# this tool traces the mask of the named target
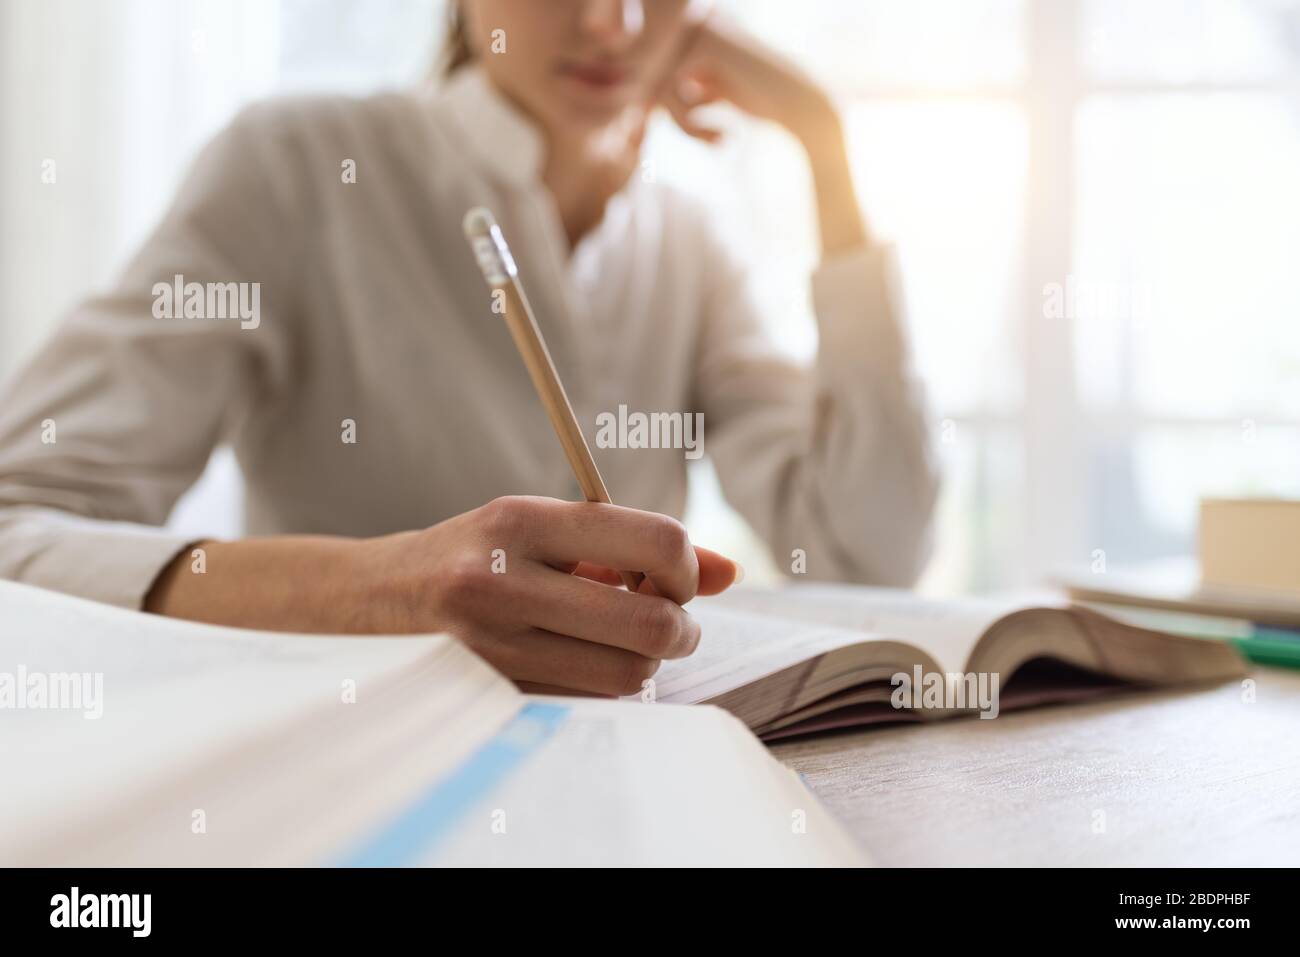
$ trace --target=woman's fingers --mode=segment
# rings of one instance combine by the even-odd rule
[[[630,651],[651,659],[680,658],[691,654],[698,645],[700,634],[699,624],[680,606],[666,598],[648,594],[637,594],[564,573],[543,564],[528,564],[510,574],[522,576],[511,590],[512,598],[521,615],[532,626],[592,643]]]
[[[698,545],[694,546],[700,571],[698,594],[705,596],[718,594],[730,587],[743,581],[744,571],[741,565],[717,552]],[[614,587],[623,587],[622,577],[618,571],[586,562],[580,562],[570,571],[573,575]]]
[[[635,694],[641,690],[644,682],[652,678],[659,666],[659,661],[621,649],[589,642],[539,629],[528,629],[523,632],[480,639],[474,649],[491,664],[517,682],[587,694],[619,696]]]
[[[652,582],[657,593],[683,605],[697,594],[699,570],[695,553],[685,529],[679,521],[657,513],[599,503],[572,503],[538,498],[514,497],[498,499],[485,508],[493,510],[487,521],[487,534],[497,541],[528,542],[529,557],[553,566],[571,569],[582,561],[620,570],[644,573]]]
[[[620,573],[616,570],[585,562],[580,562],[570,571],[572,575],[615,587],[623,587],[623,582]]]
[[[691,115],[696,108],[719,99],[719,95],[701,80],[700,71],[707,61],[707,49],[702,51],[710,34],[701,19],[686,31],[672,67],[658,85],[655,102],[666,109],[680,128],[689,135],[706,142],[715,143],[721,139],[721,132],[698,122]]]
[[[743,566],[714,551],[695,545],[695,549],[699,570],[699,582],[697,594],[702,596],[715,595],[742,581],[744,576]]]
[[[692,118],[692,111],[704,103],[700,100],[687,100],[682,88],[683,82],[675,76],[661,93],[659,99],[660,104],[666,108],[676,123],[685,133],[704,142],[715,143],[719,141],[722,135],[719,130],[701,124]]]
[[[778,123],[795,133],[813,117],[832,107],[823,90],[795,64],[748,35],[725,17],[709,16],[688,33],[676,63],[659,90],[659,99],[686,133],[704,139],[716,139],[717,134],[690,118],[695,106],[722,99],[754,117]]]
[[[524,693],[538,695],[567,696],[599,698],[613,698],[618,696],[611,694],[602,694],[594,692],[580,692],[566,687],[542,684],[534,682],[522,681],[515,681],[516,686]]]

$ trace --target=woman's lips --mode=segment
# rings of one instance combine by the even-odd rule
[[[610,63],[569,61],[561,64],[558,70],[561,74],[593,89],[604,90],[612,89],[623,85],[631,78],[631,71],[620,65]]]

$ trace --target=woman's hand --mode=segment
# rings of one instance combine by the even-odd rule
[[[779,124],[798,140],[809,157],[817,198],[823,253],[827,255],[865,244],[868,235],[854,191],[841,120],[830,96],[800,69],[717,16],[708,16],[690,27],[677,62],[660,88],[659,100],[685,133],[710,143],[720,140],[720,132],[701,123],[693,111],[713,102],[726,102],[754,117]]]
[[[193,574],[189,551],[177,557],[151,590],[145,609],[170,616],[248,627],[307,632],[376,633],[451,632],[510,678],[530,689],[620,696],[638,691],[663,659],[688,656],[699,642],[699,625],[680,606],[697,595],[721,592],[738,577],[738,566],[717,553],[692,547],[682,524],[668,517],[627,507],[508,496],[424,530],[361,540],[309,536],[204,543],[204,573]],[[616,569],[643,571],[647,578],[636,595],[621,587]]]
[[[660,90],[660,100],[687,134],[713,143],[720,138],[720,132],[699,123],[690,115],[697,107],[719,101],[728,102],[749,115],[781,125],[802,142],[819,139],[838,131],[839,117],[830,97],[803,71],[723,19],[712,15],[689,27],[677,63]]]

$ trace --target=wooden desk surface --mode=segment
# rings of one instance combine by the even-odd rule
[[[1204,689],[1129,694],[1089,703],[1005,713],[994,720],[960,719],[919,726],[893,726],[772,745],[775,756],[804,775],[809,786],[857,838],[877,865],[1300,865],[1300,672],[1257,667],[1254,703],[1246,703],[1239,683]]]

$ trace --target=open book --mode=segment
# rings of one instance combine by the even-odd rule
[[[1029,606],[989,600],[934,601],[900,590],[828,585],[797,585],[774,589],[737,589],[717,597],[697,600],[688,607],[701,623],[704,636],[694,656],[664,663],[654,680],[653,699],[662,702],[713,704],[730,711],[764,739],[885,721],[912,721],[976,713],[993,718],[1001,710],[1092,695],[1122,687],[1211,682],[1243,675],[1245,663],[1230,643],[1176,636],[1146,629],[1077,606]]]
[[[368,637],[299,636],[220,628],[139,614],[0,580],[0,740],[5,786],[0,789],[0,865],[572,865],[805,865],[862,863],[859,851],[790,771],[775,761],[736,718],[716,708],[630,707],[621,702],[527,697],[463,646],[448,636]]]

